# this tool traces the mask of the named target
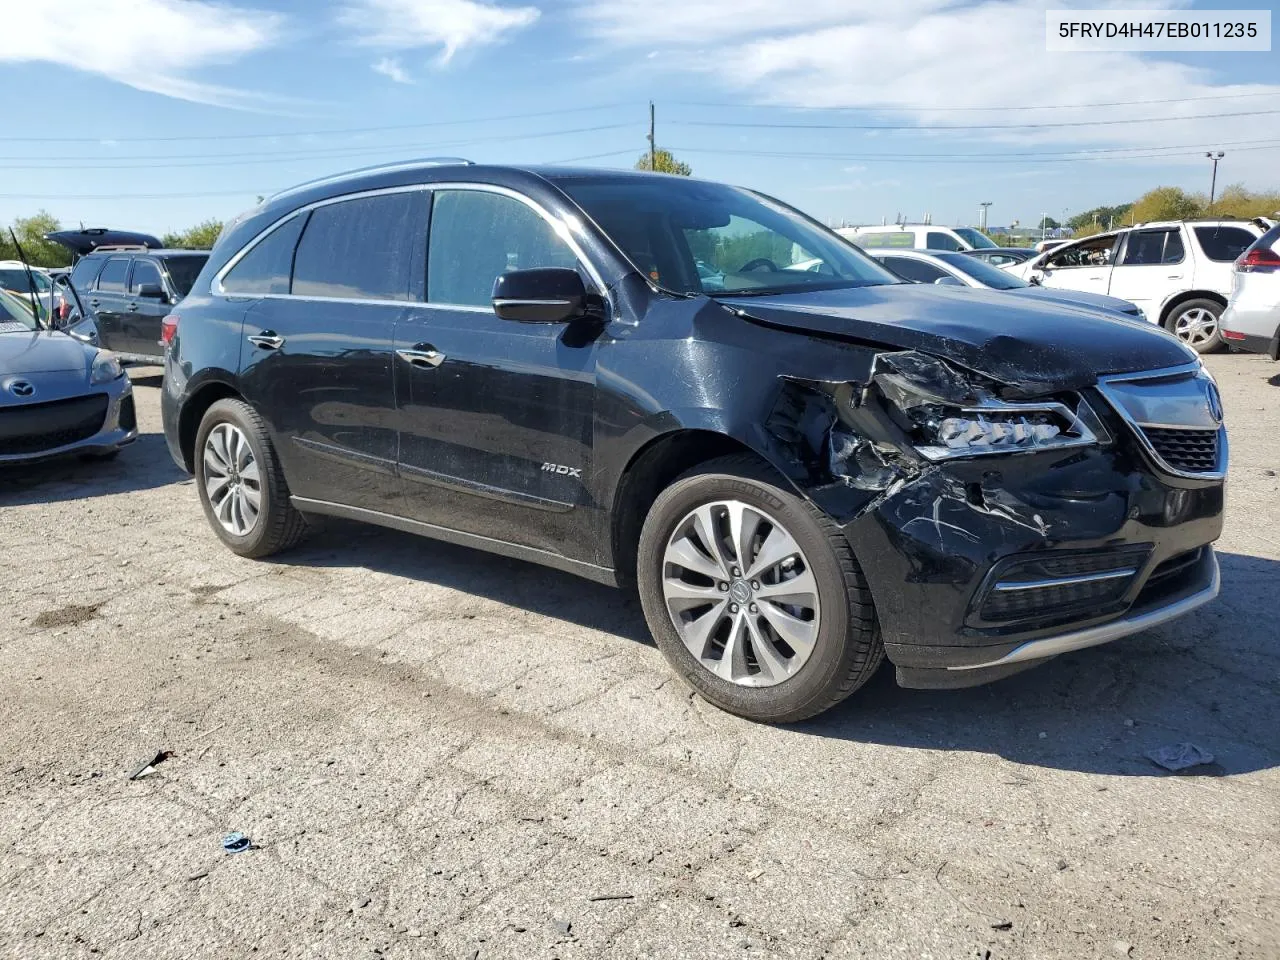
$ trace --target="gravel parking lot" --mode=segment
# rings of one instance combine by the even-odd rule
[[[390,532],[333,522],[297,551],[267,563],[235,558],[209,532],[190,482],[169,461],[160,432],[157,369],[133,370],[143,436],[113,464],[66,462],[0,476],[0,956],[25,958],[246,956],[482,958],[811,958],[1280,957],[1280,366],[1258,357],[1210,357],[1225,397],[1233,445],[1221,599],[1181,622],[974,691],[900,691],[887,668],[856,698],[817,721],[786,729],[749,725],[694,699],[653,648],[635,599],[562,573]],[[1174,777],[1144,758],[1149,749],[1185,740],[1215,753],[1217,765]],[[220,841],[232,829],[252,837],[253,850],[228,856]],[[128,774],[160,750],[172,755],[134,782]]]

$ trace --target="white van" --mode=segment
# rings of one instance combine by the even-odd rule
[[[992,249],[998,246],[980,231],[969,227],[950,228],[943,226],[919,224],[893,224],[889,225],[838,228],[835,232],[858,245],[867,248],[909,248],[960,252],[978,249]]]

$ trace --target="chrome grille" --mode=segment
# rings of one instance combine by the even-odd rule
[[[1098,388],[1111,406],[1125,420],[1157,467],[1174,475],[1207,479],[1221,479],[1225,474],[1227,460],[1226,439],[1219,392],[1208,374],[1198,362],[1177,368],[1137,373],[1106,376],[1099,379]]]

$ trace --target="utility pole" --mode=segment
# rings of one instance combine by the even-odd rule
[[[980,211],[980,231],[985,234],[988,224],[988,209],[992,204],[991,200],[979,203]]]
[[[1219,162],[1226,154],[1222,151],[1215,152],[1208,152],[1204,155],[1212,161],[1213,168],[1209,201],[1209,212],[1212,213],[1216,191],[1216,174]]]
[[[649,107],[649,115],[650,121],[648,138],[649,146],[650,172],[656,172],[656,152],[655,129],[655,109],[654,102],[650,100]]]

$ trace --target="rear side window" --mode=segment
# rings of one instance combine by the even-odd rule
[[[935,250],[960,251],[963,249],[962,245],[954,238],[947,234],[931,231],[927,233],[926,244],[927,249]]]
[[[1185,251],[1180,232],[1174,228],[1161,230],[1134,231],[1129,236],[1120,266],[1173,264],[1183,261]]]
[[[71,283],[78,292],[85,292],[90,288],[104,262],[102,258],[82,258],[71,273]]]
[[[888,267],[905,279],[915,283],[932,283],[948,274],[934,265],[905,257],[886,257],[881,261]]]
[[[166,258],[164,262],[175,291],[179,297],[185,297],[190,291],[197,277],[207,261],[208,256],[182,256]]]
[[[136,293],[143,284],[163,285],[158,267],[153,262],[146,260],[135,261],[128,289],[132,293]]]
[[[1257,238],[1250,232],[1242,228],[1226,226],[1200,226],[1194,228],[1195,235],[1205,255],[1211,260],[1217,262],[1231,262],[1237,259]]]
[[[125,281],[128,271],[130,260],[122,258],[114,258],[106,261],[98,280],[97,289],[103,292],[123,292],[125,288]]]
[[[421,298],[420,238],[426,228],[426,193],[419,190],[359,198],[321,206],[313,210],[294,257],[292,293],[297,296],[407,301]]]
[[[915,246],[914,234],[906,231],[883,232],[863,234],[855,237],[855,243],[865,247],[887,247],[910,248]]]
[[[234,295],[287,294],[289,290],[293,255],[307,215],[303,214],[294,216],[279,226],[248,251],[222,279],[223,292]]]
[[[427,275],[427,300],[434,303],[483,306],[490,305],[494,281],[501,274],[510,270],[550,267],[576,268],[577,260],[572,250],[537,212],[522,202],[504,195],[482,191],[445,191],[436,192],[432,208]]]

